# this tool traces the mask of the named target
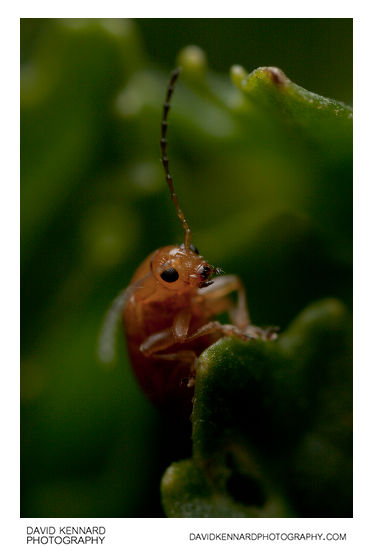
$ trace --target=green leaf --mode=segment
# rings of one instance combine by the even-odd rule
[[[343,516],[350,511],[351,489],[351,327],[349,314],[339,301],[328,299],[314,304],[305,309],[276,342],[253,341],[243,342],[234,338],[221,339],[201,355],[197,375],[193,416],[193,459],[173,464],[167,469],[162,482],[163,505],[168,516],[208,517],[241,516],[324,516]]]
[[[252,104],[266,111],[267,115],[278,118],[290,125],[296,125],[304,131],[304,136],[308,135],[328,148],[332,139],[336,139],[337,145],[350,147],[350,131],[352,123],[352,108],[335,100],[326,98],[309,91],[294,83],[277,67],[261,67],[248,74],[241,66],[232,66],[231,71],[231,77],[234,83],[245,95]]]

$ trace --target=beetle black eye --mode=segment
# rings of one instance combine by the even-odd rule
[[[165,281],[170,283],[173,282],[177,281],[179,277],[179,274],[175,268],[171,267],[169,268],[168,268],[161,273],[161,278]]]
[[[207,279],[211,273],[211,269],[210,266],[206,265],[203,265],[198,269],[198,273],[203,279]]]

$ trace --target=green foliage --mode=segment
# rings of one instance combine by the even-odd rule
[[[163,478],[162,485],[164,507],[168,516],[208,517],[249,516],[346,516],[351,515],[352,484],[351,443],[351,334],[350,317],[340,302],[329,299],[315,304],[306,309],[275,342],[254,341],[245,343],[236,339],[222,339],[204,352],[200,358],[193,411],[193,458],[170,465]]]
[[[21,375],[22,517],[48,517],[159,516],[163,514],[159,498],[159,481],[167,466],[181,458],[164,477],[164,504],[169,516],[239,515],[339,514],[349,501],[339,492],[348,487],[350,470],[339,413],[347,425],[350,395],[347,361],[336,374],[338,353],[322,347],[323,321],[330,319],[334,336],[338,319],[348,316],[336,302],[312,307],[319,312],[315,329],[286,330],[276,344],[220,342],[201,358],[207,377],[198,379],[194,420],[194,452],[190,461],[189,439],[159,416],[139,390],[119,338],[120,365],[110,371],[99,366],[95,357],[98,331],[106,309],[119,290],[126,287],[136,267],[155,248],[182,240],[182,231],[167,190],[159,157],[161,107],[171,66],[162,66],[145,46],[163,22],[154,19],[148,35],[140,33],[147,23],[122,20],[25,20],[21,21],[21,124],[22,370]],[[170,166],[180,201],[193,231],[193,241],[209,262],[243,278],[253,323],[286,326],[308,305],[330,295],[351,309],[352,217],[352,124],[350,108],[307,92],[271,70],[260,68],[249,75],[236,65],[229,75],[214,73],[204,51],[189,47],[171,54],[184,68],[170,110],[169,147]],[[249,383],[258,372],[256,401],[273,433],[276,422],[284,442],[282,459],[274,462],[272,448],[251,435],[252,424],[238,425],[229,459],[220,438],[230,438],[228,421],[214,446],[195,421],[206,416],[211,427],[217,414],[214,399],[226,409],[227,391],[237,373]],[[317,403],[293,419],[279,397],[284,392],[294,408],[302,408],[295,396],[309,399],[312,391]],[[256,504],[240,500],[234,488],[255,478]],[[226,356],[234,352],[236,369],[227,375],[227,388],[219,386]],[[304,365],[294,359],[296,341],[290,345],[290,334],[303,342]],[[205,460],[213,456],[214,470],[207,478]],[[245,52],[248,34],[243,33],[240,51]],[[293,352],[284,362],[286,341]],[[327,63],[316,72],[327,75]],[[217,377],[210,377],[216,361]],[[270,45],[270,31],[263,41]],[[290,484],[293,472],[298,484]],[[228,47],[224,36],[224,56]]]

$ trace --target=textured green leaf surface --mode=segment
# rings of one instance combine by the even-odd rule
[[[316,303],[306,308],[276,342],[251,341],[245,343],[236,339],[222,339],[203,353],[199,363],[193,414],[193,459],[171,465],[163,477],[162,488],[165,511],[170,516],[211,517],[238,516],[316,516],[321,510],[328,516],[346,516],[350,513],[352,485],[351,458],[351,328],[349,315],[341,303],[331,299]]]

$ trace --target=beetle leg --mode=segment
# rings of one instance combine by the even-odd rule
[[[230,307],[228,312],[233,323],[238,327],[243,329],[249,325],[250,321],[246,298],[245,290],[241,280],[236,275],[226,275],[214,279],[214,284],[208,287],[200,289],[199,288],[198,295],[203,296],[207,302],[213,303],[219,299],[228,295],[233,292],[237,291],[237,305]]]
[[[240,327],[235,324],[222,324],[217,321],[211,321],[206,323],[191,334],[188,334],[191,312],[188,310],[183,310],[176,316],[172,327],[149,336],[140,346],[140,351],[147,356],[153,356],[158,352],[166,349],[177,343],[186,343],[205,335],[217,332],[227,336],[231,336],[235,335],[244,340],[252,338],[265,338],[265,330],[251,325],[246,324]],[[220,295],[219,299],[224,298]]]
[[[222,324],[218,321],[210,321],[196,330],[193,334],[190,335],[183,341],[187,343],[192,341],[202,336],[213,333],[219,333],[223,336],[237,336],[243,340],[247,340],[257,338],[262,335],[257,332],[262,330],[253,326],[248,326],[244,329],[241,329],[234,325],[228,324]]]
[[[140,350],[146,357],[154,357],[157,353],[166,349],[177,343],[185,343],[190,342],[204,335],[216,332],[223,334],[221,335],[231,336],[235,335],[247,341],[250,338],[257,338],[259,335],[255,332],[251,331],[247,332],[240,329],[233,325],[226,324],[224,325],[217,321],[211,321],[200,327],[193,333],[187,336],[176,338],[173,327],[150,335],[140,346]]]
[[[226,275],[214,279],[214,285],[204,288],[198,290],[198,295],[203,297],[207,306],[211,308],[215,314],[221,313],[227,310],[233,324],[238,328],[249,335],[253,338],[261,338],[265,340],[274,340],[277,336],[278,328],[272,328],[264,329],[251,325],[246,299],[246,294],[241,279],[234,275]],[[227,295],[233,292],[237,292],[237,304],[233,305],[231,302],[227,303]]]
[[[156,352],[167,349],[174,344],[179,342],[183,342],[187,336],[191,317],[191,312],[188,310],[182,310],[175,318],[172,327],[162,331],[150,335],[140,346],[140,351],[147,356],[153,356]]]
[[[275,340],[277,337],[276,328],[263,329],[252,325],[249,325],[242,329],[230,324],[222,324],[218,321],[210,321],[196,330],[195,332],[187,337],[184,342],[188,343],[202,336],[212,333],[219,333],[223,336],[236,336],[243,340],[256,339],[260,338],[264,340]]]
[[[140,346],[140,350],[144,355],[148,357],[152,356],[159,351],[164,350],[170,347],[178,341],[175,339],[175,335],[172,328],[164,330],[151,335],[144,340]]]

